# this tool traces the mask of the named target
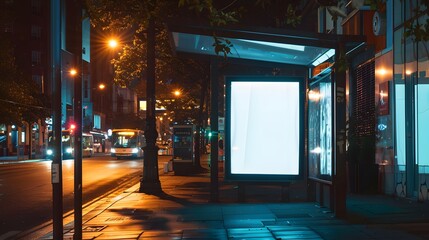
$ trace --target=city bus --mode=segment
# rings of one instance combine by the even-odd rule
[[[141,158],[143,157],[143,149],[146,145],[144,134],[143,130],[131,129],[113,129],[112,131],[111,140],[112,144],[111,151],[111,156],[119,159],[124,157]]]
[[[105,152],[107,134],[105,132],[99,131],[90,131],[90,135],[91,133],[93,137],[93,148],[94,152],[98,153],[101,152]]]
[[[62,159],[67,159],[74,158],[74,138],[73,131],[71,130],[62,130],[62,139],[61,137],[62,143]],[[82,157],[92,157],[93,155],[93,148],[94,142],[93,135],[89,133],[82,133]],[[52,130],[49,134],[48,144],[48,148],[46,153],[48,158],[52,158],[53,156],[53,146],[54,142],[53,141]]]

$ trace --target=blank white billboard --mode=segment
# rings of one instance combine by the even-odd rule
[[[296,81],[242,81],[231,81],[228,90],[229,103],[227,111],[229,111],[229,148],[230,174],[282,175],[300,175],[301,126],[300,119],[301,108],[300,83]]]

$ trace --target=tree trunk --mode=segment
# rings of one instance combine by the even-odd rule
[[[145,131],[146,145],[144,149],[144,160],[143,177],[142,177],[139,191],[148,194],[158,194],[162,192],[158,171],[158,159],[156,141],[157,135],[155,113],[155,24],[153,18],[150,17],[147,30],[147,77],[146,102],[147,106],[146,115],[146,126]]]

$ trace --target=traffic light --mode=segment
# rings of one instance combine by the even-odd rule
[[[71,123],[69,127],[71,133],[73,133],[76,128],[76,124],[72,123]]]

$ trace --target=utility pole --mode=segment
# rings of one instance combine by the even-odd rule
[[[157,194],[162,192],[161,186],[158,173],[158,159],[156,141],[157,136],[155,110],[155,76],[155,23],[153,18],[151,15],[149,18],[147,30],[147,79],[146,100],[147,108],[145,133],[146,142],[146,146],[144,149],[144,161],[143,176],[141,180],[139,192],[153,194]]]
[[[53,197],[52,201],[53,203],[53,239],[63,239],[63,207],[62,164],[62,125],[61,106],[62,108],[61,99],[61,39],[61,1],[51,1],[51,67],[52,65],[51,74],[52,104],[53,124],[54,152],[54,157],[51,166],[51,177]]]
[[[83,70],[82,49],[82,7],[81,0],[76,0],[74,4],[76,17],[74,15],[73,23],[75,28],[73,46],[74,46],[73,54],[75,58],[76,69],[78,69],[77,73],[74,78],[74,119],[76,126],[74,133],[74,234],[73,239],[78,240],[82,239],[82,129],[83,125],[82,116],[82,85],[84,69]]]

